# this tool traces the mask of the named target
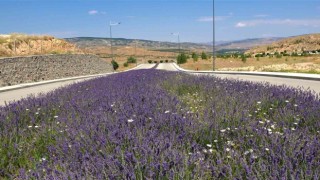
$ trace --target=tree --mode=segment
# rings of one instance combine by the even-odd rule
[[[187,62],[187,56],[183,53],[182,53],[178,55],[177,58],[177,63],[179,64],[183,64]]]
[[[127,63],[136,63],[138,61],[133,57],[131,56],[127,58]]]
[[[113,67],[114,70],[117,70],[119,67],[118,63],[114,60],[112,60],[111,63]]]
[[[248,58],[244,55],[241,55],[241,61],[244,63],[246,63],[247,59]]]
[[[203,53],[202,51],[201,58],[204,60],[208,59],[207,55],[204,51]]]
[[[193,51],[192,56],[194,62],[198,61],[198,57],[199,58],[197,54],[194,52]]]

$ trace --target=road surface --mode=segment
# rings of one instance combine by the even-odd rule
[[[58,82],[47,84],[39,85],[25,88],[12,90],[10,91],[0,92],[0,106],[4,106],[7,101],[7,103],[12,101],[17,100],[24,98],[25,98],[29,95],[34,94],[32,95],[37,95],[40,93],[44,93],[49,92],[58,88],[78,82],[88,80],[93,78],[86,78],[84,79],[72,80],[60,82]]]
[[[71,80],[61,82],[57,82],[53,83],[40,85],[24,88],[18,89],[2,92],[0,92],[0,106],[6,105],[4,104],[7,103],[24,98],[25,98],[31,94],[36,96],[40,93],[46,93],[61,87],[75,83],[91,79],[93,78],[83,78],[85,79]],[[154,64],[142,64],[130,70],[149,69],[150,69],[156,65]]]
[[[223,78],[234,79],[247,81],[258,82],[267,82],[274,85],[286,85],[291,87],[298,88],[308,89],[308,88],[316,93],[320,94],[320,81],[310,80],[293,79],[289,78],[274,77],[266,76],[262,76],[242,75],[220,74],[211,74],[211,73],[208,75]],[[178,71],[174,65],[170,63],[166,64],[160,64],[157,69],[173,71]],[[205,75],[207,74],[201,73],[197,74],[200,75]]]

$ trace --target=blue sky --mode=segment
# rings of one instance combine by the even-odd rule
[[[213,0],[1,0],[0,5],[1,9],[0,14],[0,34],[6,34],[14,32],[18,32],[32,34],[48,34],[60,37],[76,37],[80,36],[101,37],[109,37],[109,29],[108,25],[110,21],[121,22],[121,25],[113,27],[113,33],[114,37],[131,38],[166,41],[176,41],[176,37],[169,35],[173,32],[179,32],[181,41],[187,42],[211,42],[213,35],[213,19],[215,19],[216,41],[268,37],[284,37],[296,35],[320,32],[320,0],[215,0],[215,18],[213,18]]]

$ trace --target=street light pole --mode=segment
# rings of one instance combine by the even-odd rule
[[[109,24],[110,28],[110,37],[111,51],[111,59],[114,60],[113,48],[112,45],[113,41],[112,34],[112,26],[115,26],[120,24],[120,22],[114,23],[112,23],[111,20]]]
[[[179,54],[181,54],[181,50],[180,41],[180,34],[178,33],[172,33],[170,34],[178,37],[178,44],[179,50]]]
[[[181,54],[181,49],[180,40],[180,36],[178,32],[178,38],[179,50],[179,54]]]
[[[137,61],[138,61],[137,56],[136,47],[137,49],[137,40],[135,40],[135,54],[136,62],[136,66],[138,66]]]
[[[213,71],[215,71],[216,58],[215,47],[215,5],[214,0],[213,1]]]

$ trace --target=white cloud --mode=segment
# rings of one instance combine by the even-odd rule
[[[301,26],[316,27],[320,27],[320,19],[273,19],[267,20],[264,19],[260,20],[255,20],[243,21],[239,22],[234,26],[239,28],[248,27],[252,27],[260,25],[278,25],[297,26]]]
[[[203,22],[213,22],[213,16],[210,16],[206,17],[201,17],[196,21]]]
[[[91,15],[95,15],[99,13],[97,10],[91,10],[87,12],[89,13],[87,14]]]
[[[216,17],[211,16],[201,17],[197,19],[197,21],[202,22],[213,22],[213,20],[218,21],[222,21],[227,19],[233,16],[233,13],[229,13],[229,15],[225,16],[214,16]]]
[[[240,22],[236,24],[236,27],[246,27],[248,25],[246,23]]]

